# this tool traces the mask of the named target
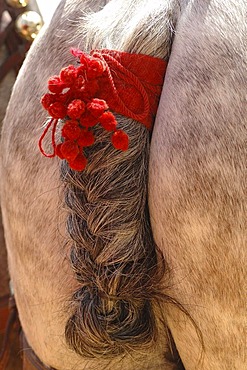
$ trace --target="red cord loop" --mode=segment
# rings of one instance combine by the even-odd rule
[[[41,152],[45,157],[52,158],[56,156],[56,145],[55,138],[56,128],[58,123],[58,119],[54,120],[54,118],[52,118],[48,123],[43,132],[39,140],[39,148]],[[52,125],[53,125],[52,130],[52,141],[53,153],[49,154],[46,153],[43,148],[43,141],[47,133]]]

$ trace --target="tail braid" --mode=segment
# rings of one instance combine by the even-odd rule
[[[145,127],[128,119],[120,118],[120,124],[129,135],[131,143],[130,149],[126,153],[116,151],[107,142],[106,135],[99,132],[99,139],[90,151],[91,162],[86,171],[79,173],[68,169],[66,164],[62,164],[62,175],[66,188],[66,202],[69,212],[67,223],[68,233],[73,242],[70,256],[71,264],[80,287],[73,296],[73,307],[74,313],[67,323],[65,333],[68,344],[78,353],[87,357],[97,357],[101,356],[110,357],[124,353],[132,348],[150,344],[156,335],[156,328],[152,305],[153,300],[159,295],[158,287],[164,272],[158,268],[157,254],[150,229],[147,204],[147,177],[149,142],[149,134]]]

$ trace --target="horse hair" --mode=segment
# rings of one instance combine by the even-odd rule
[[[66,325],[65,332],[67,344],[80,355],[88,357],[111,357],[129,352],[130,350],[149,346],[156,339],[157,325],[154,313],[154,307],[157,298],[161,296],[161,286],[165,271],[165,262],[154,242],[150,225],[147,200],[147,187],[150,135],[147,129],[139,123],[125,117],[117,116],[118,126],[126,131],[130,139],[130,148],[125,152],[120,152],[114,149],[109,142],[109,135],[96,127],[98,139],[93,147],[87,149],[86,154],[90,159],[86,170],[80,173],[69,169],[66,163],[61,164],[61,177],[65,187],[65,202],[68,210],[67,229],[71,241],[70,262],[80,286],[74,294],[71,305],[73,313]],[[127,1],[112,1],[98,13],[85,15],[85,49],[106,47],[131,52],[143,53],[167,59],[169,52],[172,35],[172,28],[168,21],[168,4],[164,5],[161,1],[152,2],[141,0],[133,2]],[[114,13],[111,12],[110,6],[114,6]],[[128,29],[123,29],[128,21]],[[162,23],[163,31],[159,31]]]

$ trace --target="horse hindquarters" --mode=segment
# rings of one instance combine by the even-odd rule
[[[247,63],[245,42],[247,5],[245,1],[221,1],[190,2],[182,15],[178,24],[152,140],[151,148],[149,201],[152,224],[155,240],[166,256],[173,277],[171,283],[170,293],[182,303],[197,325],[197,332],[191,320],[173,307],[169,307],[169,325],[186,369],[225,370],[233,369],[242,370],[246,369],[246,346],[244,328],[246,324],[246,262],[246,213],[247,209],[246,192],[246,116],[246,71]]]

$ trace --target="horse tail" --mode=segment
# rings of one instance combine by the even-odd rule
[[[130,147],[125,153],[114,149],[100,128],[96,128],[99,139],[92,148],[88,148],[86,153],[90,160],[85,171],[80,173],[69,169],[66,163],[62,164],[61,174],[65,189],[65,200],[68,211],[67,228],[71,242],[70,261],[78,283],[78,288],[74,294],[71,303],[72,314],[67,323],[65,333],[67,342],[78,354],[88,357],[109,357],[127,353],[132,349],[148,347],[157,337],[157,325],[154,313],[154,306],[157,298],[161,296],[161,281],[164,275],[165,267],[164,260],[154,242],[150,225],[147,198],[147,187],[150,135],[149,131],[141,124],[125,117],[117,116],[118,126],[128,134],[130,141]],[[91,29],[87,30],[88,40],[94,40],[94,47],[110,47],[131,52],[139,52],[166,58],[171,46],[166,40],[171,40],[172,31],[166,23],[169,16],[160,1],[156,10],[158,17],[154,16],[155,10],[152,3],[145,1],[146,9],[141,20],[135,4],[132,9],[138,17],[133,17],[130,29],[124,33],[122,29],[116,26],[117,20],[122,21],[123,16],[131,19],[131,1],[119,2],[121,9],[115,9],[116,17],[105,13],[104,22],[99,22],[100,13],[92,16],[90,25]],[[95,26],[95,35],[92,30],[93,19]],[[150,40],[150,26],[153,33]],[[128,4],[128,11],[123,9]],[[101,24],[104,29],[99,31]],[[101,37],[97,45],[97,38]],[[105,45],[102,40],[107,40]]]

